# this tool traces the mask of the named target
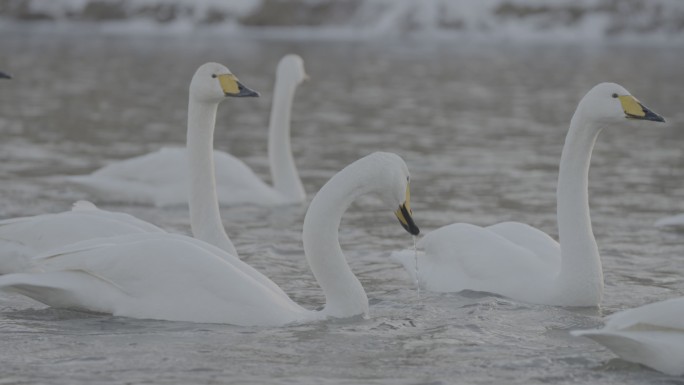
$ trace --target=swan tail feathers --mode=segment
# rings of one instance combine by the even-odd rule
[[[120,297],[123,293],[109,282],[83,270],[69,270],[63,271],[40,273],[19,273],[0,276],[0,289],[21,294],[51,307],[107,313],[114,313],[111,304],[117,302],[111,301],[116,297]]]
[[[684,374],[684,336],[680,333],[676,333],[664,331],[659,332],[649,331],[617,331],[604,328],[605,329],[583,330],[570,331],[573,336],[581,336],[589,338],[607,348],[624,360],[642,364],[667,374],[678,376]]]

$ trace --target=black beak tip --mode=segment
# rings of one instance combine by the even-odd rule
[[[12,79],[12,77],[10,75],[3,72],[0,72],[0,78],[8,79]]]
[[[417,236],[420,232],[420,231],[418,227],[415,223],[411,215],[404,204],[400,208],[400,209],[406,222],[407,223],[400,222],[403,228],[412,235]]]

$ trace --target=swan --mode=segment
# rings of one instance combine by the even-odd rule
[[[278,64],[274,94],[269,127],[268,154],[273,186],[266,185],[243,161],[225,152],[214,151],[219,203],[227,205],[252,204],[268,206],[298,203],[305,202],[306,195],[293,158],[290,143],[290,116],[295,90],[300,83],[307,78],[301,57],[291,54],[283,57]],[[177,147],[167,147],[152,153],[136,157],[108,165],[88,175],[68,177],[69,180],[85,187],[104,199],[116,201],[128,201],[159,206],[179,205],[188,202],[187,188],[190,178],[186,171],[186,149]]]
[[[239,97],[253,97],[259,94],[244,86],[223,64],[207,63],[198,68],[193,77],[189,89],[188,123],[189,167],[194,171],[190,195],[190,214],[192,231],[195,236],[237,256],[234,245],[226,234],[221,221],[216,192],[211,153],[216,112],[219,103],[228,96]],[[117,213],[99,209],[90,202],[76,202],[72,211],[9,219],[0,221],[0,274],[24,271],[32,267],[31,257],[53,248],[97,237],[116,236],[133,233],[166,233],[162,229],[127,214]],[[188,169],[188,163],[181,168]]]
[[[609,316],[604,327],[596,330],[580,330],[572,331],[571,335],[587,337],[606,347],[625,360],[642,364],[670,375],[684,375],[684,297],[667,300],[650,304],[633,309],[625,310]]]
[[[325,307],[320,311],[307,310],[294,302],[272,281],[236,257],[203,241],[180,235],[152,233],[89,240],[53,250],[37,257],[39,272],[9,274],[0,277],[0,289],[17,292],[51,306],[99,312],[135,318],[212,323],[224,323],[245,326],[276,326],[324,319],[329,317],[340,318],[368,315],[369,307],[365,291],[349,267],[339,244],[338,233],[342,215],[355,198],[366,193],[378,193],[384,203],[395,208],[395,214],[404,228],[413,235],[420,233],[411,216],[408,168],[400,157],[390,153],[374,153],[358,160],[343,169],[327,182],[313,199],[305,216],[302,235],[305,255],[309,265],[326,298]]]
[[[680,214],[676,215],[662,218],[655,222],[655,227],[667,227],[680,228],[684,228],[684,214]]]
[[[622,86],[612,83],[601,83],[594,87],[582,98],[572,118],[561,156],[557,193],[557,210],[560,244],[540,230],[519,222],[505,222],[486,227],[457,223],[445,226],[427,234],[416,245],[423,250],[418,255],[418,284],[425,289],[440,292],[458,292],[466,289],[494,293],[525,302],[565,306],[596,306],[601,302],[603,287],[603,274],[597,245],[591,227],[588,199],[588,173],[592,148],[602,128],[619,125],[628,119],[664,122],[663,118],[645,107]],[[416,280],[414,250],[394,252],[393,257],[402,263],[411,276]]]

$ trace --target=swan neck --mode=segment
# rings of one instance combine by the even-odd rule
[[[348,167],[336,175],[322,187],[312,201],[305,217],[303,231],[303,239],[305,254],[314,276],[324,292],[326,299],[324,314],[328,316],[343,318],[368,314],[368,299],[361,284],[351,270],[340,247],[338,235],[342,216],[353,200],[360,195],[368,191],[369,182],[364,183],[358,179],[354,180],[354,172]]]
[[[571,125],[562,151],[557,192],[557,211],[559,236],[561,251],[560,290],[565,291],[568,297],[580,298],[589,305],[597,304],[600,300],[603,288],[603,278],[600,258],[590,219],[588,191],[588,176],[592,151],[602,127],[591,123],[582,118],[579,108],[571,120]]]
[[[194,237],[214,245],[236,256],[236,249],[225,232],[220,215],[216,186],[213,150],[213,138],[218,104],[196,101],[191,96],[188,111],[187,151],[189,170],[189,206],[191,227]]]
[[[298,202],[305,200],[305,193],[292,153],[290,135],[291,112],[294,95],[297,85],[293,79],[286,77],[279,76],[276,80],[274,95],[270,118],[268,148],[269,162],[274,189],[282,194],[289,202]]]

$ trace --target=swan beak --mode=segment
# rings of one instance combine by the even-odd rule
[[[237,79],[233,74],[222,74],[217,77],[225,96],[240,97],[258,97],[261,95],[257,92],[252,90],[245,86],[240,82]]]
[[[406,199],[404,203],[400,205],[399,209],[395,211],[395,214],[404,229],[408,232],[413,235],[418,235],[420,232],[412,217],[412,211],[410,207],[410,189],[407,184],[406,193]]]
[[[0,79],[11,79],[11,76],[5,73],[1,72],[0,73]]]
[[[621,103],[627,119],[642,120],[652,121],[659,122],[665,122],[665,119],[661,116],[655,113],[645,106],[638,101],[637,99],[630,95],[618,96]]]

